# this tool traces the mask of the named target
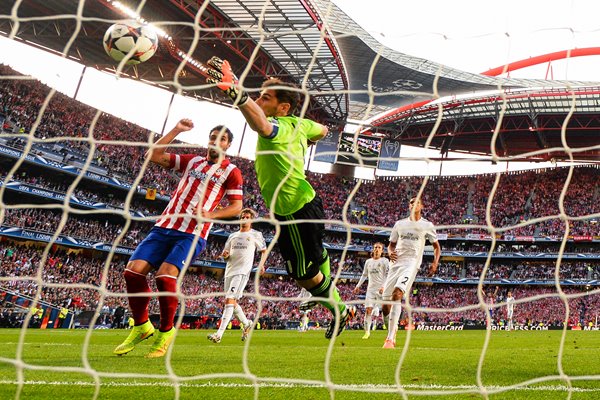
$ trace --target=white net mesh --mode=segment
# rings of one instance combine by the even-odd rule
[[[1,319],[6,347],[0,353],[0,398],[39,398],[55,391],[59,397],[119,398],[124,396],[267,398],[338,398],[436,396],[459,398],[468,394],[484,397],[596,398],[600,389],[596,338],[571,330],[596,329],[600,302],[597,289],[600,200],[598,160],[598,88],[587,78],[554,80],[521,78],[507,66],[502,78],[465,72],[386,48],[330,1],[188,1],[122,3],[100,0],[66,4],[60,1],[16,1],[0,6],[0,26],[2,50],[0,164],[3,182],[0,192]],[[196,128],[169,146],[169,152],[206,154],[208,130],[224,122],[236,137],[228,153],[245,178],[244,205],[260,212],[256,224],[268,239],[268,276],[253,275],[240,304],[254,325],[248,340],[234,346],[229,329],[219,345],[208,344],[204,336],[214,330],[223,308],[223,259],[218,259],[228,234],[238,229],[239,221],[216,221],[206,249],[196,261],[188,253],[185,272],[178,277],[177,337],[162,360],[144,360],[138,351],[119,359],[111,351],[125,336],[127,296],[123,274],[128,258],[163,210],[181,177],[149,162],[144,152],[159,148],[155,141],[185,116],[195,120]],[[286,276],[283,258],[275,244],[282,226],[261,197],[253,166],[255,134],[246,126],[239,110],[213,104],[230,100],[206,80],[206,60],[213,55],[230,60],[243,88],[255,98],[265,77],[276,76],[297,83],[305,98],[299,113],[324,124],[339,135],[348,119],[357,122],[347,140],[359,141],[359,131],[402,142],[402,146],[416,145],[436,151],[386,159],[400,164],[398,176],[365,179],[309,172],[307,177],[324,201],[326,237],[334,281],[344,301],[358,307],[358,314],[342,335],[327,342],[320,329],[332,319],[327,309],[314,307],[307,337],[295,331],[302,318],[297,305],[304,300],[296,284]],[[423,198],[425,217],[436,225],[443,252],[436,276],[426,277],[434,252],[428,249],[415,283],[405,297],[396,351],[379,350],[386,336],[376,330],[363,342],[364,300],[353,292],[374,243],[387,241],[393,222],[408,215],[408,199]],[[132,18],[130,12],[159,28],[158,53],[141,65],[130,66],[113,61],[101,49],[107,27]],[[524,160],[567,160],[566,167],[508,173],[508,166]],[[371,159],[352,145],[346,155],[358,161],[349,171],[360,174]],[[337,155],[336,139],[333,147],[310,147],[322,157]],[[152,85],[124,84],[97,69]],[[508,290],[516,298],[512,320],[506,315]],[[150,304],[151,320],[158,323],[159,304],[154,298]],[[448,150],[474,150],[478,158],[448,154]],[[472,175],[472,169],[492,163],[491,174]],[[464,171],[448,178],[440,173],[459,165]],[[518,331],[544,330],[544,338],[537,332],[505,332],[509,323]],[[23,46],[43,48],[45,53],[32,53]],[[590,34],[570,27],[572,37]],[[78,327],[82,330],[54,331],[54,327]],[[63,57],[59,64],[47,55],[54,53]],[[154,279],[147,279],[155,295]]]

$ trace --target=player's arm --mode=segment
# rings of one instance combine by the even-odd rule
[[[220,256],[226,260],[229,258],[231,247],[231,242],[232,236],[231,233],[227,239],[222,252]]]
[[[264,250],[261,250],[261,258],[259,262],[258,270],[260,275],[262,276],[266,271],[266,270],[268,267],[266,264],[266,260],[268,255],[266,249],[262,249]]]
[[[391,262],[395,262],[397,260],[396,247],[397,242],[391,241],[390,242],[388,246],[388,250],[389,258]]]
[[[365,265],[363,269],[363,272],[359,280],[359,281],[353,291],[354,295],[358,293],[360,288],[366,279],[367,277],[368,272],[367,271],[367,266],[365,262]]]
[[[236,167],[229,175],[225,183],[226,194],[229,205],[221,209],[215,209],[211,211],[202,210],[202,217],[209,219],[230,219],[234,217],[238,217],[243,207],[243,181],[241,171]]]
[[[386,259],[385,265],[384,280],[383,278],[384,284],[387,280],[387,277],[389,273],[389,269],[390,265],[389,264],[389,260]],[[382,294],[383,294],[384,288],[384,286],[382,286],[381,288],[380,286],[379,293]]]
[[[251,129],[258,133],[261,136],[267,138],[271,136],[273,132],[273,125],[268,120],[265,115],[263,111],[250,97],[244,105],[240,105],[239,108]]]
[[[146,153],[146,157],[150,158],[150,161],[169,169],[171,165],[170,153],[166,153],[166,147],[181,133],[193,129],[194,125],[190,119],[181,119],[173,129],[158,140]]]
[[[430,267],[428,275],[430,277],[434,275],[438,268],[439,261],[441,254],[441,247],[438,240],[432,243],[434,250],[434,259]]]
[[[315,144],[326,136],[328,132],[328,128],[326,126],[316,123],[314,123],[320,127],[320,132],[316,135],[312,136],[308,138],[307,143],[309,146]]]
[[[205,211],[203,210],[202,214],[204,218],[211,219],[219,220],[228,219],[239,216],[240,213],[243,207],[242,199],[236,199],[234,200],[229,200],[229,205],[221,209],[216,209],[212,211]]]

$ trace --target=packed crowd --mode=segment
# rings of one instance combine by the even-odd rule
[[[411,307],[417,307],[417,311],[413,315],[414,321],[441,324],[483,324],[485,320],[485,306],[491,311],[492,322],[499,325],[506,322],[506,310],[505,303],[508,290],[512,291],[513,296],[517,302],[514,307],[513,322],[518,325],[540,325],[561,327],[566,320],[569,326],[586,325],[591,322],[595,325],[597,316],[600,309],[600,294],[577,287],[563,287],[562,289],[568,298],[564,300],[560,297],[555,287],[545,286],[536,287],[526,286],[518,286],[507,289],[494,290],[491,286],[486,293],[481,293],[482,302],[480,303],[476,286],[435,285],[430,287],[419,287],[418,294],[411,297]],[[467,310],[455,310],[461,307],[474,306]]]
[[[121,275],[127,259],[116,254],[108,265],[105,258],[91,258],[79,250],[52,249],[42,264],[43,248],[24,244],[4,242],[0,244],[0,288],[25,296],[33,297],[58,306],[66,306],[77,312],[99,308],[104,322],[111,319],[118,308],[126,306],[124,281]],[[289,321],[299,321],[299,287],[287,277],[267,275],[258,279],[258,290],[256,284],[256,277],[252,275],[244,297],[240,303],[248,316],[259,316],[264,328],[284,328]],[[455,308],[480,304],[476,286],[436,284],[432,286],[416,286],[416,290],[411,293],[410,304],[414,307],[439,309],[414,312],[413,317],[416,322],[441,323],[461,323],[482,324],[485,320],[483,309],[479,307],[464,311],[447,311]],[[209,316],[204,327],[212,327],[222,313],[223,301],[222,294],[223,288],[222,271],[203,268],[186,274],[182,283],[182,291],[185,296],[186,315]],[[540,295],[553,295],[555,297],[520,303],[515,307],[515,321],[522,323],[560,324],[565,318],[565,303],[556,296],[556,289],[552,286],[513,286],[512,291],[517,300]],[[593,293],[569,299],[569,323],[590,322],[600,311],[600,295]],[[499,322],[505,317],[505,310],[498,305],[505,300],[507,289],[490,291],[482,294],[492,311],[493,318]],[[553,271],[550,266],[530,265],[525,268],[518,266],[501,266],[491,269],[501,275],[525,271],[535,271],[536,277],[546,274],[549,279],[553,279]],[[360,304],[362,296],[357,296],[352,293],[357,280],[342,280],[338,283],[342,299]],[[440,265],[439,274],[457,277],[461,269],[455,262],[445,262]],[[323,307],[316,307],[311,314],[311,320],[324,324],[329,318],[329,313]],[[573,277],[583,273],[590,266],[583,263],[573,263],[567,267]],[[581,287],[562,287],[566,294],[585,294],[586,289]],[[220,252],[220,246],[210,246],[207,252],[216,257]],[[480,270],[483,265],[476,264],[466,267],[469,274]],[[363,308],[359,306],[359,315],[352,324],[361,324]],[[154,299],[151,303],[151,312],[158,313],[158,302]],[[153,279],[149,279],[152,289],[156,290]],[[40,273],[42,285],[36,276]]]
[[[453,177],[433,177],[426,180],[420,177],[379,178],[373,181],[362,182],[351,203],[365,212],[359,218],[349,210],[346,216],[348,222],[378,228],[390,228],[397,219],[406,216],[406,201],[425,185],[422,196],[425,204],[425,217],[440,226],[453,226],[439,231],[470,233],[490,233],[486,227],[476,230],[460,227],[467,222],[486,226],[486,205],[491,197],[491,223],[501,234],[523,236],[539,235],[562,236],[568,226],[571,235],[598,235],[598,224],[586,219],[572,220],[600,212],[600,169],[596,167],[575,168],[572,178],[567,182],[568,169],[560,169],[502,174],[495,188],[496,175]],[[90,132],[97,110],[57,93],[52,98],[34,135],[39,138],[63,137],[67,145],[80,150],[88,148],[90,139],[96,140],[98,145],[93,160],[109,174],[130,182],[142,175],[142,187],[154,187],[167,196],[175,187],[178,178],[162,168],[152,165],[143,170],[142,166],[150,132],[102,112]],[[0,83],[0,108],[10,121],[9,132],[29,132],[50,89],[38,82],[30,80],[5,80]],[[354,179],[324,174],[309,173],[309,179],[323,199],[327,218],[340,225],[344,220],[342,213],[348,195],[359,182]],[[251,161],[233,156],[233,162],[240,167],[245,178],[245,205],[255,208],[264,216],[268,212],[260,196]],[[562,189],[568,183],[563,206],[568,222],[560,218],[559,200]],[[180,147],[175,151],[201,153],[206,149]],[[17,74],[6,67],[0,67],[2,73]],[[547,218],[537,223],[527,223],[534,218]],[[134,145],[118,145],[124,141]]]
[[[111,222],[107,219],[101,221],[87,217],[83,217],[76,213],[70,212],[60,234],[86,241],[91,241],[111,244],[116,241],[125,226],[125,222],[119,223]],[[27,229],[52,235],[56,232],[62,220],[63,213],[52,209],[36,208],[15,208],[6,210],[2,225]],[[149,231],[150,226],[141,222],[133,221],[118,245],[129,247],[135,247]]]

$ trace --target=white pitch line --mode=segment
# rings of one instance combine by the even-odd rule
[[[600,392],[600,388],[580,388],[576,387],[570,388],[563,385],[549,385],[539,386],[523,386],[514,388],[503,386],[484,386],[487,391],[512,391],[516,390],[523,391],[539,391],[572,392],[582,393],[591,392]],[[442,385],[434,384],[426,385],[408,384],[401,387],[406,390],[465,390],[479,392],[479,388],[474,385]],[[101,387],[150,387],[154,386],[169,387],[173,387],[175,383],[162,381],[154,382],[109,382],[100,382]],[[183,383],[179,383],[178,387],[195,388],[255,388],[254,384],[232,383],[208,382],[203,384]],[[350,391],[354,389],[358,390],[371,389],[375,393],[378,389],[388,391],[392,389],[398,389],[397,385],[373,384],[358,384],[356,385],[335,385],[334,389]],[[324,382],[322,385],[314,384],[272,383],[264,382],[256,384],[261,388],[328,388]],[[23,384],[28,385],[69,386],[73,385],[82,386],[95,386],[94,382],[79,381],[75,382],[71,381],[39,381],[24,381]],[[0,385],[15,385],[20,384],[15,380],[0,380]]]
[[[72,346],[75,344],[71,343],[56,343],[36,342],[24,342],[23,345],[29,345],[50,346]],[[3,342],[3,345],[15,345],[20,344],[17,342]]]

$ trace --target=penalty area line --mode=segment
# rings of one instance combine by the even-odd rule
[[[592,392],[600,392],[600,388],[582,388],[574,387],[570,388],[563,385],[538,385],[534,386],[521,386],[516,388],[504,386],[485,386],[485,390],[504,391],[502,390],[511,391],[517,390],[522,391],[538,391],[571,392],[583,393]],[[446,385],[430,384],[426,385],[408,384],[401,387],[406,390],[466,390],[479,392],[479,388],[475,385]],[[255,388],[254,384],[216,382],[196,383],[198,384],[182,382],[177,386],[189,388]],[[100,383],[100,387],[149,387],[153,386],[172,387],[175,383],[162,381],[152,382],[121,382],[105,381]],[[376,384],[357,384],[355,385],[335,385],[334,389],[350,391],[354,390],[372,390],[373,392],[395,390],[399,389],[396,385]],[[72,386],[70,385],[85,386],[95,386],[95,382],[79,381],[51,381],[38,380],[34,381],[24,381],[23,385]],[[262,388],[327,388],[326,384],[275,383],[263,382],[256,385]],[[12,380],[0,380],[0,385],[18,385],[19,382]]]

